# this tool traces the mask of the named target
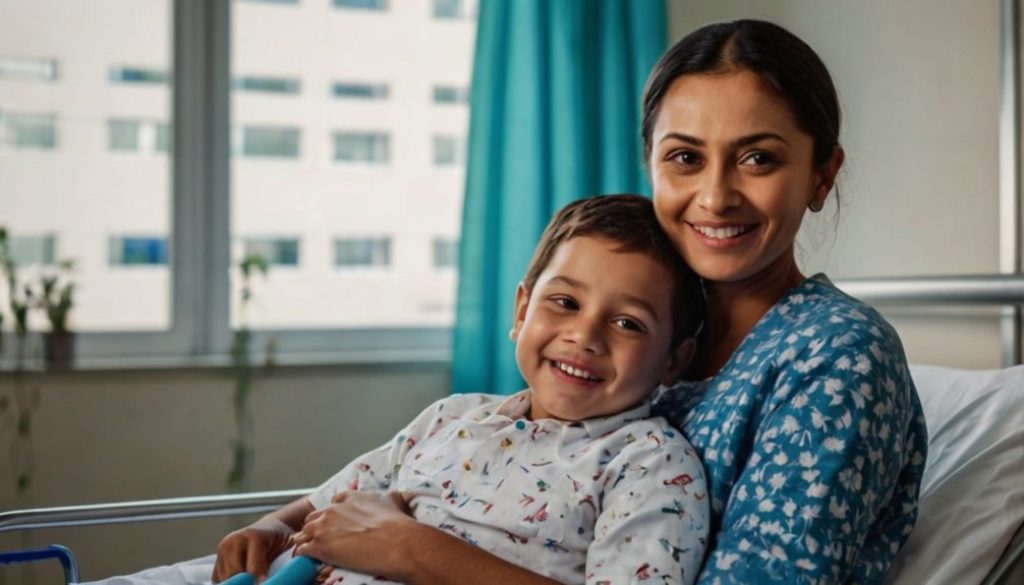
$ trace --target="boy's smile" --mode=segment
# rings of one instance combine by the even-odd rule
[[[672,300],[673,278],[669,270],[647,254],[620,251],[617,242],[591,237],[575,237],[559,245],[531,292],[521,285],[517,291],[513,337],[516,342],[516,361],[532,392],[531,418],[555,418],[565,420],[579,420],[613,414],[627,409],[648,396],[658,383],[675,381],[685,364],[693,342],[685,343],[679,351],[669,351],[673,330]]]

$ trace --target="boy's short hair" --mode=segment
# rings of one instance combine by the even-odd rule
[[[559,245],[575,237],[593,237],[608,240],[619,245],[619,251],[646,254],[663,266],[673,275],[672,314],[673,324],[672,347],[676,347],[686,339],[696,337],[703,323],[705,308],[704,292],[699,278],[684,261],[658,223],[652,202],[644,196],[629,194],[617,194],[583,198],[567,205],[557,212],[544,231],[536,248],[523,280],[524,287],[531,293],[540,275],[550,262]]]

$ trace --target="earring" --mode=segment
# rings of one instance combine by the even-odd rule
[[[820,212],[823,208],[823,202],[818,200],[812,200],[808,206],[811,212],[815,213]]]
[[[509,338],[512,342],[516,340],[516,329],[513,327],[509,332]]]

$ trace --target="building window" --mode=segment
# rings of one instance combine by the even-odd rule
[[[299,94],[301,85],[299,79],[295,78],[281,77],[249,76],[243,76],[235,79],[233,85],[234,89],[242,91],[263,93],[280,94]]]
[[[332,93],[334,97],[339,98],[365,99],[372,100],[383,100],[389,98],[389,85],[382,83],[337,82],[332,85]]]
[[[166,70],[150,68],[118,66],[110,67],[109,74],[109,80],[114,83],[131,84],[164,85],[170,81],[170,77]]]
[[[433,0],[433,15],[435,18],[450,19],[460,19],[469,16],[465,0]]]
[[[246,0],[246,1],[254,3],[280,4],[294,5],[298,3],[298,0]]]
[[[169,149],[170,134],[168,124],[150,121],[123,119],[113,119],[108,121],[108,148],[114,152],[153,152],[166,153]]]
[[[5,113],[2,118],[6,136],[4,142],[12,148],[18,149],[41,150],[52,150],[56,148],[57,142],[56,116],[52,114],[21,114]]]
[[[436,104],[468,104],[469,98],[469,92],[467,88],[447,85],[435,85],[433,89],[433,102]]]
[[[8,245],[11,256],[16,265],[20,267],[29,266],[49,266],[55,264],[56,236],[52,235],[43,235],[39,236],[16,236],[11,238]]]
[[[334,161],[357,162],[379,164],[388,163],[390,159],[390,138],[388,134],[376,132],[335,132],[334,137]]]
[[[244,257],[258,256],[264,259],[270,266],[299,266],[299,240],[295,238],[253,238],[244,238],[243,246]]]
[[[109,265],[114,266],[133,266],[156,265],[166,265],[168,261],[167,242],[166,237],[135,237],[113,236],[109,238]]]
[[[368,10],[383,11],[387,9],[388,5],[388,0],[333,0],[333,5],[337,8],[351,8]]]
[[[334,242],[334,263],[336,267],[344,268],[365,267],[373,267],[382,268],[390,266],[391,244],[391,237],[380,237],[376,238],[337,238]]]
[[[451,238],[441,237],[435,237],[432,243],[432,253],[433,265],[435,269],[452,269],[457,268],[458,256],[458,241]]]
[[[465,161],[465,141],[461,138],[452,136],[440,135],[435,135],[433,139],[433,164],[436,166],[463,166]]]
[[[55,81],[58,77],[57,61],[52,59],[39,59],[4,57],[0,57],[0,79],[22,79],[44,81]]]
[[[299,154],[300,131],[298,128],[282,127],[248,126],[242,128],[242,138],[241,153],[247,157],[272,158],[297,158]]]

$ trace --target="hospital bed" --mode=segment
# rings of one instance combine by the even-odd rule
[[[1024,275],[1011,275],[853,280],[836,283],[852,295],[876,305],[982,305],[1003,307],[1003,370],[972,371],[917,365],[911,367],[929,425],[929,458],[921,491],[922,495],[918,525],[890,572],[889,584],[1024,585],[1024,364],[1022,354],[1022,309],[1024,305]],[[265,513],[308,493],[309,489],[179,498],[0,512],[0,533],[58,527],[71,527]],[[38,551],[20,552],[18,560],[60,559],[67,583],[79,580],[73,553],[59,546]]]

